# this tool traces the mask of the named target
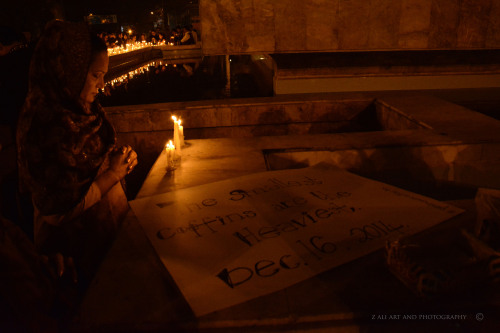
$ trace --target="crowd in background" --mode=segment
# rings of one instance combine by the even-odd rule
[[[127,32],[101,32],[97,34],[106,42],[108,48],[120,47],[127,48],[127,45],[134,44],[138,42],[150,43],[153,45],[190,45],[195,44],[199,41],[198,32],[193,27],[192,25],[187,25],[182,28],[181,26],[177,26],[173,29],[164,31],[158,28],[145,33],[138,33],[130,30]]]

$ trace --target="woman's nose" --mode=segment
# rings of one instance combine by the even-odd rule
[[[98,80],[97,84],[97,88],[99,89],[103,89],[104,87],[104,77],[100,77]]]

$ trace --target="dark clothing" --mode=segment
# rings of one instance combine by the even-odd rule
[[[12,50],[6,55],[0,58],[0,124],[7,126],[11,132],[11,137],[15,139],[15,128],[20,110],[21,109],[28,91],[28,77],[30,61],[32,53],[32,49],[25,45],[20,45]]]
[[[31,66],[30,77],[30,89],[19,122],[17,133],[18,137],[19,167],[21,179],[32,193],[34,203],[44,215],[58,214],[66,212],[82,199],[89,188],[101,165],[115,144],[115,133],[99,104],[95,101],[89,111],[79,104],[80,95],[85,83],[91,59],[90,34],[87,26],[82,24],[70,24],[56,21],[49,26],[37,45]]]
[[[22,231],[12,223],[0,216],[0,332],[56,332],[59,325],[58,321],[62,320],[71,314],[77,301],[77,291],[75,286],[70,287],[62,281],[57,281],[52,278],[47,266],[35,250],[33,245]]]
[[[27,198],[20,195],[18,189],[17,152],[15,145],[16,128],[19,114],[24,102],[28,89],[28,81],[30,61],[32,54],[32,48],[20,41],[12,47],[8,54],[0,57],[0,159],[2,162],[0,166],[0,214],[7,218],[19,226],[33,239],[33,224],[31,203],[31,199],[26,201]]]

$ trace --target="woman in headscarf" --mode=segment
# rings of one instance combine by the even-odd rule
[[[121,182],[127,174],[131,172],[137,163],[137,154],[129,146],[115,147],[115,133],[96,97],[98,90],[104,87],[104,79],[109,63],[106,46],[101,39],[91,33],[86,24],[52,21],[47,26],[37,45],[31,62],[29,90],[19,121],[17,133],[18,159],[21,187],[30,191],[35,211],[34,223],[35,245],[40,252],[50,254],[59,252],[69,257],[73,257],[82,279],[90,279],[113,240],[120,225],[129,207]]]

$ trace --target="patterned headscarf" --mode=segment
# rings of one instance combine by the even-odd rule
[[[94,102],[89,109],[84,108],[79,101],[81,92],[84,86],[91,60],[91,42],[89,27],[83,23],[72,23],[60,21],[52,21],[47,26],[37,45],[31,62],[29,90],[18,124],[17,135],[18,152],[21,187],[29,187],[36,207],[45,215],[65,213],[82,199],[96,176],[100,167],[115,144],[115,133],[98,102]]]

